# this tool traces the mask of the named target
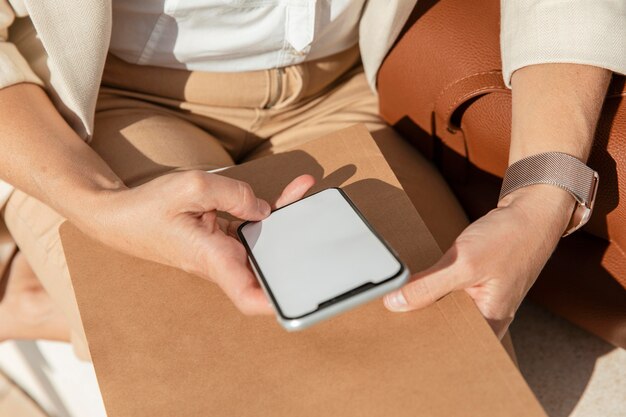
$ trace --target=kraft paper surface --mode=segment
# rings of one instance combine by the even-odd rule
[[[463,292],[451,294],[430,307],[417,312],[396,314],[386,311],[380,299],[300,332],[288,333],[271,317],[247,317],[240,314],[214,284],[176,269],[127,256],[99,244],[66,222],[60,231],[98,380],[109,417],[213,416],[236,417],[358,417],[545,416],[536,399],[469,297]],[[331,186],[341,186],[373,225],[414,272],[432,265],[442,253],[364,126],[356,126],[306,144],[294,150],[230,168],[220,174],[248,181],[260,196],[273,201],[285,185],[298,174],[310,173],[319,180],[313,192]]]

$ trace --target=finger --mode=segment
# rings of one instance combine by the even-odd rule
[[[514,318],[508,318],[498,319],[494,319],[486,318],[489,325],[498,338],[502,340]]]
[[[245,222],[237,220],[230,221],[225,219],[217,218],[218,225],[223,233],[227,236],[239,241],[240,239],[238,233],[237,234],[239,227]]]
[[[241,312],[248,315],[271,314],[273,310],[266,296],[258,282],[248,263],[246,251],[239,242],[225,235],[215,235],[213,245],[220,248],[218,252],[213,254],[209,267],[209,277],[223,290],[226,295]]]
[[[259,286],[253,273],[246,265],[237,264],[231,266],[228,279],[221,283],[220,286],[224,292],[241,312],[247,315],[265,315],[274,313],[272,307],[264,292]]]
[[[302,175],[293,180],[291,183],[286,186],[283,192],[274,205],[273,208],[280,208],[286,205],[301,199],[314,184],[316,179],[309,175]],[[232,221],[228,222],[225,220],[220,223],[220,228],[228,235],[238,239],[237,232],[238,228],[244,223],[241,221]],[[218,222],[222,219],[218,218]]]
[[[389,310],[397,312],[409,311],[423,308],[433,303],[453,291],[457,289],[459,281],[454,263],[456,255],[452,254],[453,250],[449,250],[433,267],[413,276],[411,281],[402,288],[385,296],[384,303]]]
[[[214,174],[203,173],[196,178],[197,184],[189,188],[195,193],[199,193],[192,197],[196,199],[201,196],[200,203],[205,211],[215,210],[224,211],[236,217],[247,220],[260,220],[268,216],[271,210],[270,205],[265,201],[257,197],[249,184],[241,181]]]
[[[499,286],[494,286],[490,289],[488,284],[480,284],[465,289],[465,291],[474,301],[476,306],[488,323],[496,335],[500,338],[506,333],[506,331],[513,320],[516,312],[519,307],[519,301],[523,299],[523,294],[517,295],[515,290],[511,288],[502,288]]]
[[[315,183],[315,179],[310,175],[306,174],[297,177],[286,186],[280,196],[275,203],[273,207],[276,209],[292,203],[302,198]]]

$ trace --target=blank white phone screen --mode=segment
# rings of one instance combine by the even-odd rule
[[[379,283],[395,276],[402,270],[402,265],[360,217],[338,189],[327,189],[276,211],[263,221],[246,224],[241,231],[257,264],[258,271],[265,280],[267,289],[272,294],[282,313],[287,318],[297,318],[312,312],[322,303],[367,283]]]

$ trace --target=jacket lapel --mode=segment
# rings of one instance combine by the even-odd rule
[[[376,77],[379,68],[401,31],[418,0],[368,0],[361,18],[359,29],[359,40],[363,64],[368,81],[373,90],[376,90]]]
[[[25,0],[24,3],[48,55],[48,65],[50,72],[50,82],[58,97],[64,98],[55,100],[61,111],[75,130],[86,139],[93,133],[93,121],[97,96],[111,36],[111,0]]]
[[[87,139],[93,134],[93,120],[99,87],[110,41],[112,20],[111,7],[111,0],[23,0],[48,56],[48,66],[50,73],[50,82],[55,103],[70,124],[83,138]],[[400,32],[417,0],[368,0],[360,24],[360,40],[363,62],[370,85],[375,89],[377,71],[386,54]]]

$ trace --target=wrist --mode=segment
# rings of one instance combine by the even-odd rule
[[[560,239],[571,219],[576,202],[572,195],[567,191],[557,186],[545,184],[536,184],[513,191],[498,202],[498,208],[514,208],[522,211],[529,222],[538,223],[549,231]]]
[[[56,195],[61,195],[67,201],[58,203],[61,207],[59,212],[82,230],[92,232],[106,215],[110,210],[111,204],[115,197],[123,191],[128,189],[122,181],[116,178],[105,178],[103,177],[90,179],[81,184],[76,184],[68,188],[67,192],[56,193]]]

